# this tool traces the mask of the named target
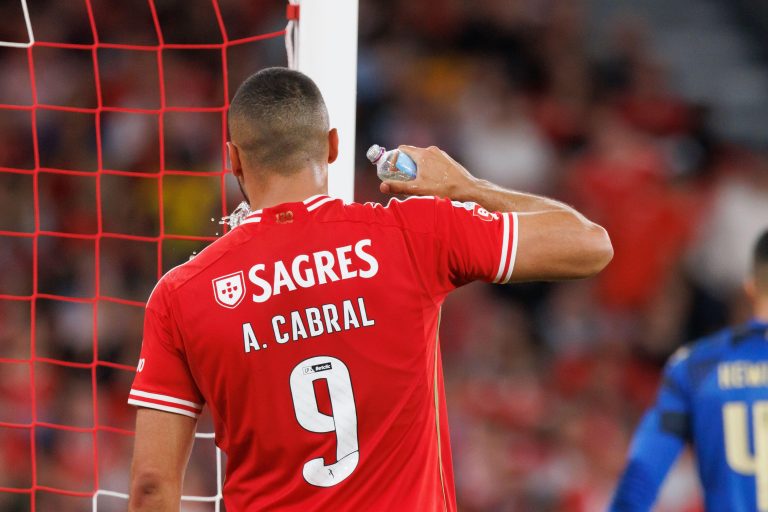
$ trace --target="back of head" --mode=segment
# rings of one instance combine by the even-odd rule
[[[285,68],[274,67],[259,71],[245,80],[237,90],[229,109],[229,127],[231,140],[239,149],[244,168],[289,175],[314,164],[327,163],[329,122],[326,106],[317,85],[307,76],[299,72]]]
[[[753,270],[755,283],[758,295],[768,298],[768,229],[762,233],[755,245],[753,255]]]

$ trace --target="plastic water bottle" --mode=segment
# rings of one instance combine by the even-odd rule
[[[368,150],[366,154],[367,158],[377,167],[377,175],[381,180],[408,181],[415,179],[417,174],[417,164],[406,154],[397,149],[388,151],[384,148],[374,143]]]

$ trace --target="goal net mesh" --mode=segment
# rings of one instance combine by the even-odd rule
[[[0,497],[0,511],[39,511],[126,510],[134,412],[125,402],[140,348],[144,300],[162,274],[211,242],[226,228],[217,222],[240,198],[226,172],[226,111],[237,84],[256,69],[286,63],[286,42],[292,59],[294,26],[299,8],[281,0],[74,0],[63,2],[36,0],[7,0],[0,8],[0,260]],[[215,448],[210,418],[202,417],[184,487],[183,510],[221,510],[222,454]]]

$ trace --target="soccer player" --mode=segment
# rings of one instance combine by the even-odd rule
[[[669,469],[686,443],[692,444],[696,455],[700,478],[704,489],[706,510],[712,512],[768,512],[768,230],[758,240],[755,247],[753,273],[744,286],[754,305],[754,319],[746,324],[717,333],[678,350],[668,362],[656,404],[643,418],[633,439],[627,464],[610,507],[611,512],[649,511],[652,506],[659,488]]]
[[[147,303],[142,350],[129,402],[138,407],[131,485],[130,511],[178,511],[183,476],[194,437],[196,421],[205,403],[215,422],[216,443],[228,456],[223,499],[228,511],[454,511],[456,506],[438,336],[441,303],[452,289],[474,280],[496,282],[582,278],[598,273],[613,256],[607,233],[571,208],[553,200],[506,190],[475,178],[439,149],[403,148],[418,163],[418,179],[408,183],[382,183],[382,192],[419,196],[387,205],[348,203],[326,196],[328,164],[337,157],[338,139],[317,86],[303,73],[272,67],[250,77],[238,88],[229,113],[229,153],[233,172],[254,211],[245,220],[190,261],[168,272],[157,284]]]

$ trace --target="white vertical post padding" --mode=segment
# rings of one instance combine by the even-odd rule
[[[351,202],[354,195],[355,132],[356,106],[358,14],[358,0],[300,0],[300,12],[298,46],[298,69],[312,78],[318,85],[325,99],[329,112],[331,126],[338,129],[340,141],[338,160],[329,167],[329,195]]]

